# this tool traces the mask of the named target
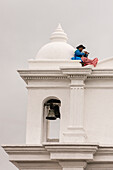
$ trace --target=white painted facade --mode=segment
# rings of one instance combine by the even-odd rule
[[[67,43],[67,36],[59,25],[55,32],[51,35],[51,42],[40,49],[35,59],[29,60],[29,66],[28,70],[20,70],[18,71],[20,75],[27,84],[28,94],[28,107],[27,116],[26,139],[26,145],[18,146],[2,146],[9,155],[9,160],[17,166],[21,170],[45,170],[97,170],[113,170],[113,94],[113,57],[99,62],[96,68],[90,66],[82,67],[79,61],[74,61],[70,60],[74,53],[74,48]],[[44,103],[50,99],[57,99],[61,102],[60,106],[61,118],[55,124],[53,119],[52,123],[46,120],[47,111],[44,107]],[[48,142],[48,137],[52,127],[52,131],[53,139]]]

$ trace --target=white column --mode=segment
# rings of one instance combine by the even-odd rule
[[[65,139],[64,137],[65,142],[84,142],[86,138],[86,136],[84,128],[84,81],[86,77],[85,75],[79,76],[78,76],[75,75],[70,77],[71,81],[70,88],[70,108],[68,130],[65,134],[64,132],[65,137]]]
[[[79,128],[83,127],[83,115],[84,99],[84,88],[82,87],[71,87],[70,90],[70,114],[69,127],[72,128]]]
[[[80,161],[81,162],[77,161],[79,162],[73,161],[60,161],[59,164],[61,165],[62,169],[63,170],[84,170],[84,169],[86,166],[87,165],[86,162],[82,161],[84,162]]]

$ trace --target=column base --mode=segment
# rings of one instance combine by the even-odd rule
[[[87,137],[87,136],[84,129],[80,127],[68,127],[68,131],[63,133],[64,137],[63,143],[64,142],[72,143],[85,142]]]

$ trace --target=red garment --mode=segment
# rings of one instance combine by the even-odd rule
[[[93,65],[95,68],[98,62],[98,58],[94,58],[93,60],[86,58],[88,57],[83,57],[83,55],[81,58],[84,64],[84,66],[89,65]]]

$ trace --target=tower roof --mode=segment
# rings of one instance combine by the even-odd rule
[[[36,59],[39,60],[55,59],[58,60],[56,59],[65,60],[70,60],[71,58],[74,54],[75,49],[70,45],[67,43],[67,39],[68,41],[67,35],[63,30],[60,24],[59,24],[55,31],[51,34],[50,41],[50,42],[42,47],[38,52],[36,56]]]

